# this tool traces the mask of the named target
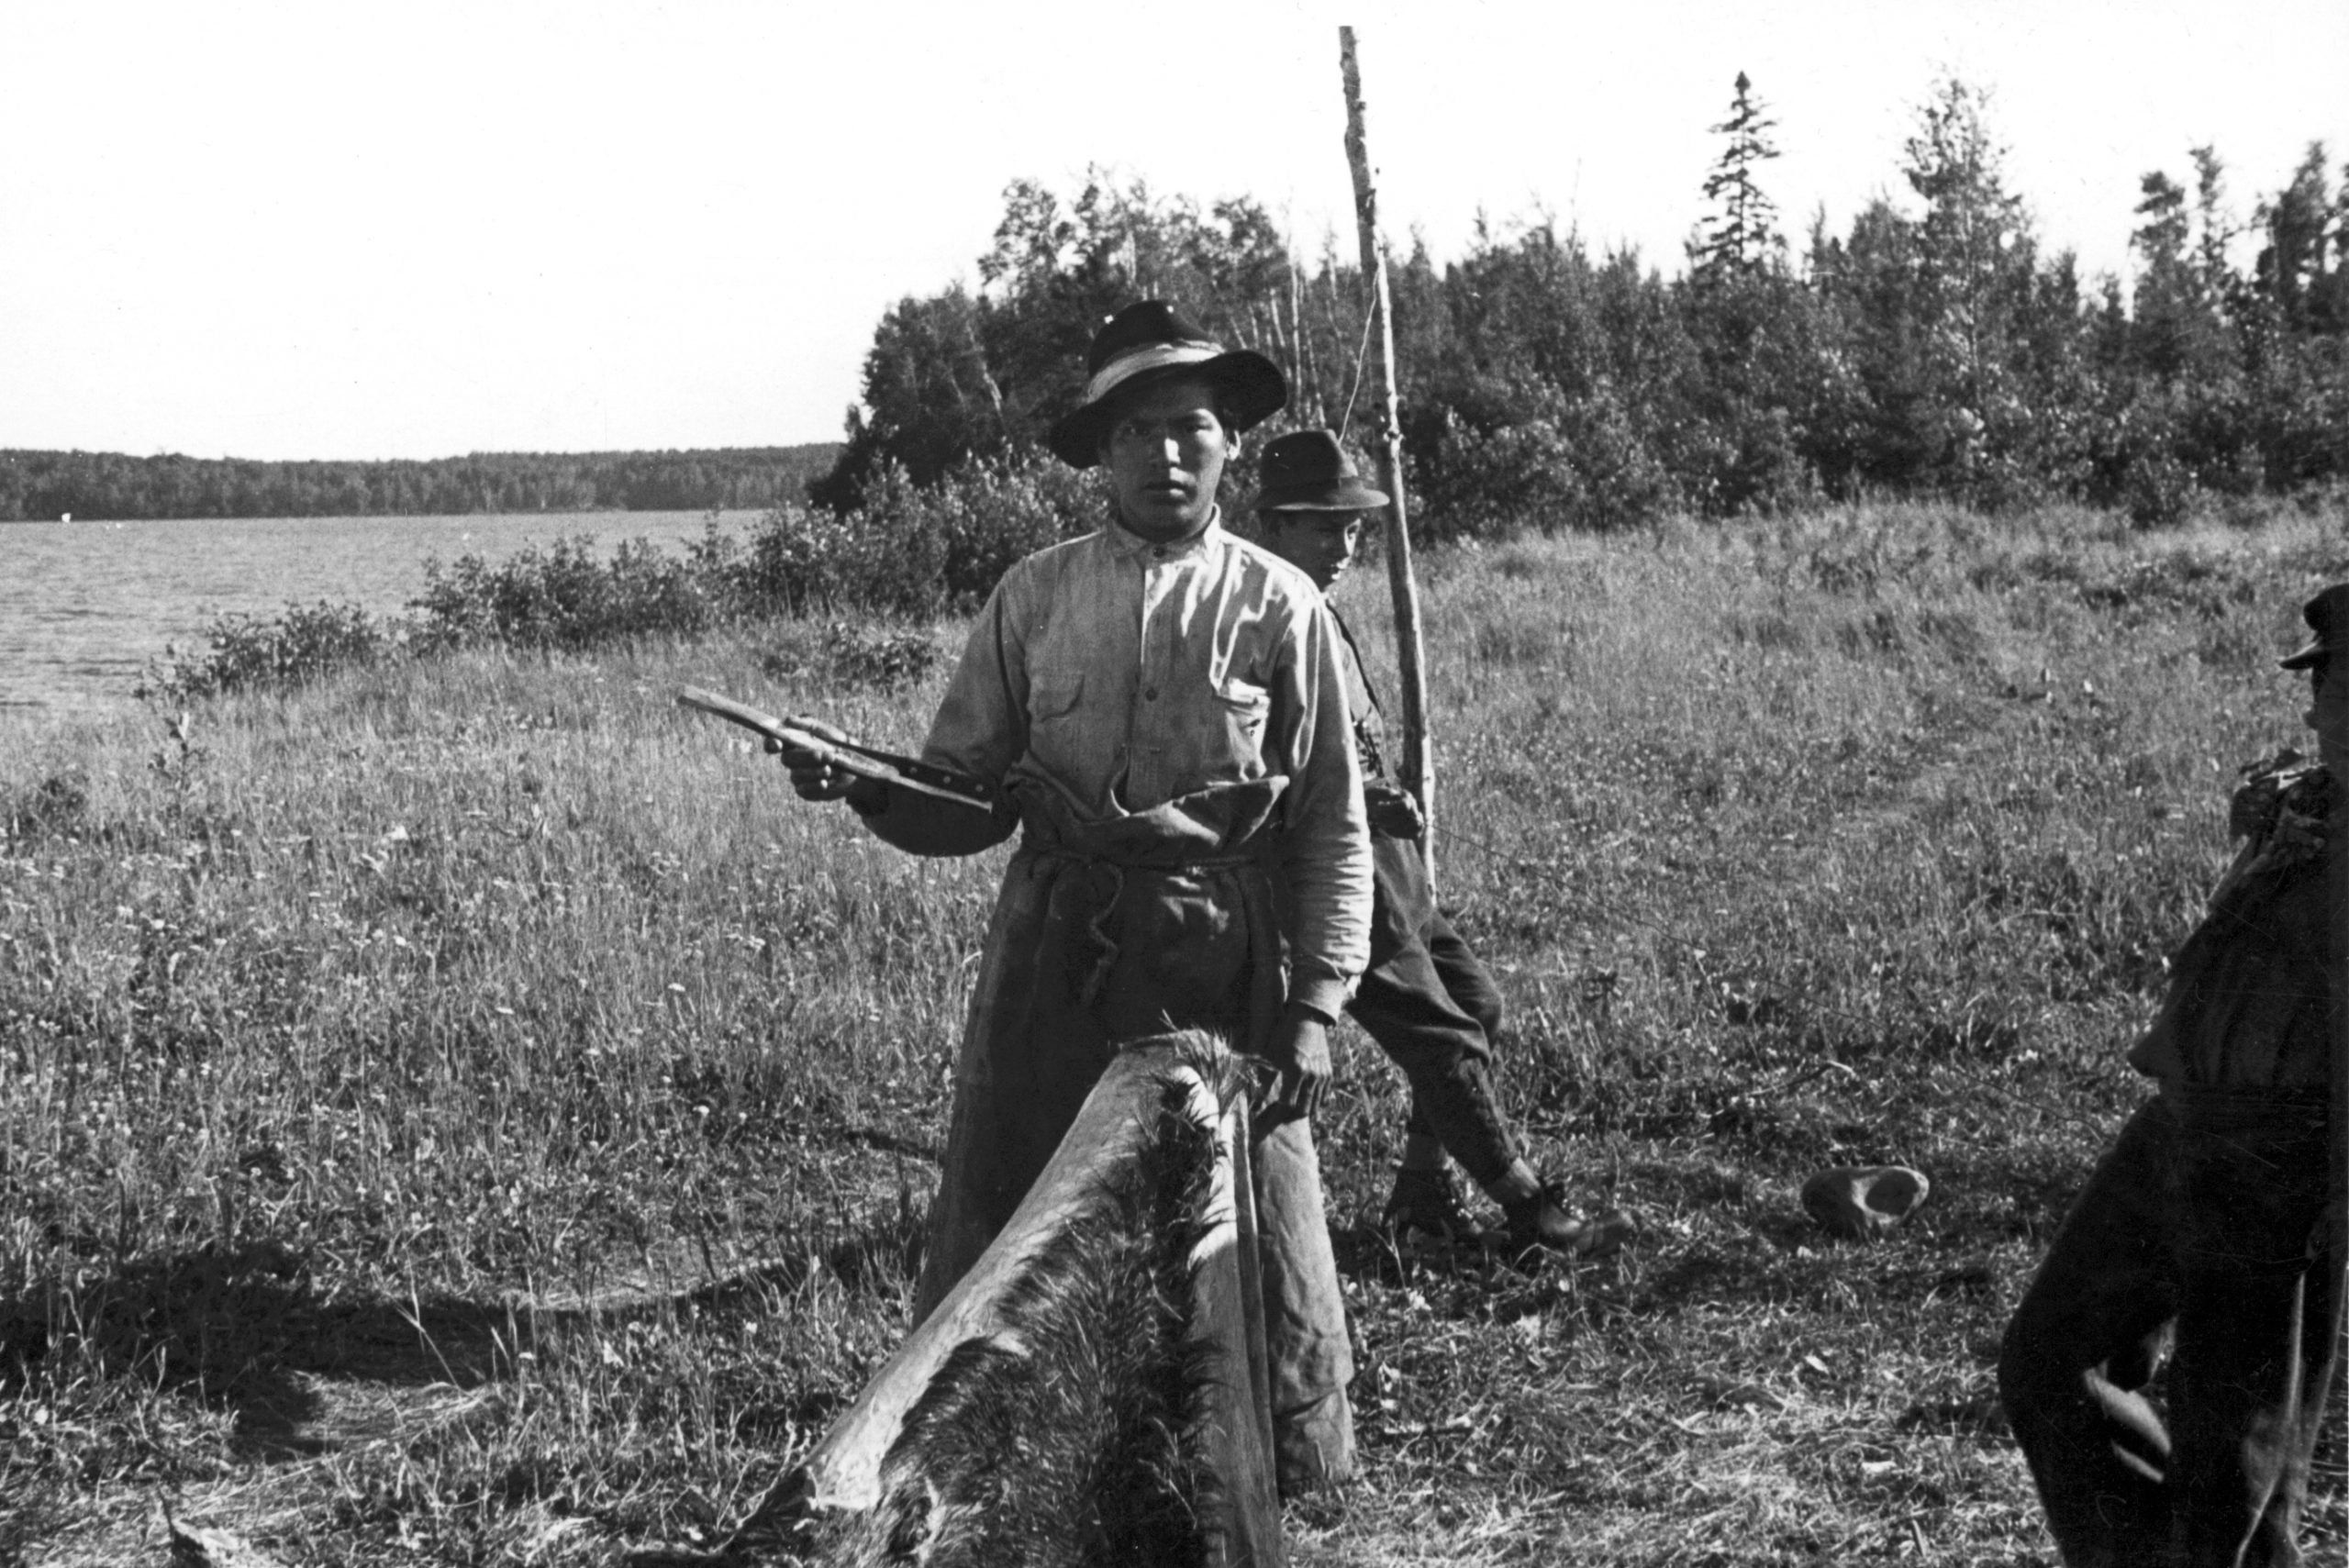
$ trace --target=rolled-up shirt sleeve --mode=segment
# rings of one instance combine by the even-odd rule
[[[1373,888],[1373,864],[1359,762],[1353,740],[1338,632],[1328,608],[1317,605],[1292,621],[1273,717],[1292,784],[1285,797],[1284,870],[1289,891],[1290,1000],[1333,1020],[1343,1008],[1368,961]]]

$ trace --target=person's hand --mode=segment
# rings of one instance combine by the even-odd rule
[[[1365,782],[1364,792],[1366,812],[1371,831],[1399,840],[1417,840],[1424,831],[1425,822],[1415,797],[1397,784],[1380,778]]]
[[[820,802],[845,798],[860,779],[817,752],[771,738],[764,742],[767,753],[780,756],[795,792],[803,799]],[[787,720],[793,727],[826,740],[845,741],[850,739],[845,732],[819,719],[795,716]]]
[[[1326,1023],[1311,1009],[1292,1004],[1285,1008],[1275,1023],[1264,1054],[1276,1074],[1267,1108],[1308,1118],[1319,1110],[1326,1095],[1332,1071]]]

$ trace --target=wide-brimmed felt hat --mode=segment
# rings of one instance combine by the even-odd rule
[[[1286,380],[1274,361],[1250,350],[1228,350],[1162,301],[1149,300],[1128,306],[1112,317],[1094,337],[1087,357],[1087,382],[1081,406],[1052,426],[1046,444],[1062,460],[1081,470],[1096,463],[1102,437],[1118,406],[1140,388],[1177,376],[1202,378],[1217,389],[1221,415],[1234,433],[1246,430],[1284,406],[1287,398]]]
[[[1333,432],[1323,429],[1299,431],[1281,436],[1266,445],[1261,462],[1257,510],[1362,511],[1386,506],[1389,495],[1363,482],[1350,457]]]
[[[2323,589],[2306,602],[2301,614],[2313,633],[2308,643],[2278,662],[2282,669],[2296,670],[2312,667],[2339,652],[2349,639],[2349,584],[2337,584]]]

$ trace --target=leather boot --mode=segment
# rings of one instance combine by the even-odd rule
[[[1586,1259],[1611,1255],[1636,1240],[1645,1227],[1637,1211],[1626,1208],[1611,1209],[1591,1219],[1577,1218],[1565,1208],[1562,1185],[1546,1182],[1538,1192],[1522,1201],[1506,1206],[1510,1248],[1519,1254],[1542,1249],[1568,1258]]]
[[[1442,1244],[1482,1243],[1486,1230],[1464,1206],[1447,1170],[1398,1170],[1394,1188],[1382,1214],[1382,1224],[1399,1242],[1416,1235]]]

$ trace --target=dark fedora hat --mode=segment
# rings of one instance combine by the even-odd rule
[[[1322,429],[1298,431],[1279,437],[1266,446],[1261,461],[1257,510],[1361,511],[1386,506],[1390,497],[1362,481],[1348,453],[1332,432]]]
[[[1197,376],[1216,387],[1221,414],[1233,432],[1246,430],[1286,404],[1286,381],[1274,361],[1251,350],[1228,350],[1163,302],[1151,299],[1130,306],[1111,317],[1094,337],[1087,359],[1087,382],[1080,406],[1053,424],[1046,441],[1056,456],[1080,470],[1096,464],[1101,439],[1121,400],[1141,387],[1178,376]]]
[[[2312,634],[2308,643],[2278,662],[2281,668],[2294,670],[2311,668],[2340,651],[2349,639],[2349,584],[2337,584],[2321,590],[2304,604],[2302,615]]]

